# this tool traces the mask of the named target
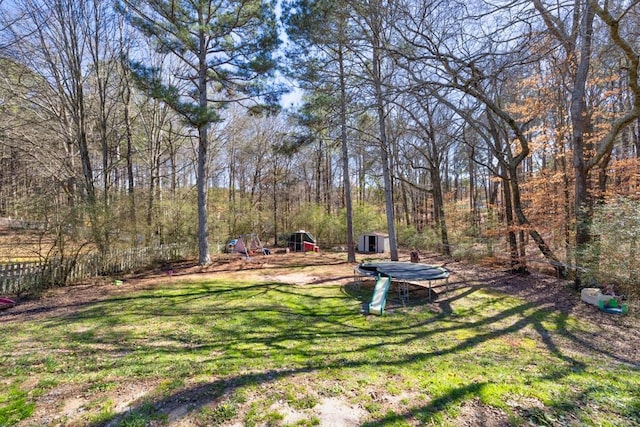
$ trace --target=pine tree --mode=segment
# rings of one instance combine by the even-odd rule
[[[123,0],[118,3],[118,9],[128,17],[130,23],[150,39],[157,52],[168,55],[167,69],[150,68],[139,58],[130,58],[130,64],[136,82],[147,94],[164,102],[181,115],[198,134],[197,177],[198,209],[198,240],[199,262],[202,266],[210,262],[207,225],[207,169],[210,141],[209,128],[212,123],[222,120],[218,110],[229,102],[247,100],[260,96],[273,101],[273,96],[266,93],[267,85],[263,77],[271,75],[276,65],[272,55],[278,44],[274,3],[260,0],[194,0],[189,2],[176,0],[149,0],[143,1]]]

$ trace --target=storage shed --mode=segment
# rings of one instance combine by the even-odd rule
[[[390,247],[389,238],[387,234],[372,232],[374,233],[364,233],[358,237],[358,251],[362,253],[384,253],[389,251]]]
[[[295,232],[290,235],[288,241],[288,245],[289,249],[293,252],[305,252],[309,251],[318,252],[319,250],[318,246],[314,237],[311,233],[303,230],[300,230]]]

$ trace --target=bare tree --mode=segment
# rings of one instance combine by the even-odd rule
[[[635,41],[629,39],[632,33],[625,31],[635,24],[638,11],[637,1],[622,5],[605,2],[603,7],[595,0],[567,5],[557,9],[555,5],[544,4],[542,0],[534,0],[534,4],[549,32],[558,42],[564,53],[564,67],[571,83],[568,89],[571,95],[571,112],[573,163],[575,175],[576,263],[581,264],[588,261],[584,259],[584,251],[593,238],[589,229],[593,210],[593,191],[589,179],[590,172],[601,163],[607,165],[616,140],[623,130],[640,117],[640,84],[638,72],[639,58]],[[587,92],[591,76],[591,67],[595,32],[594,25],[596,16],[600,18],[608,30],[611,41],[621,54],[624,64],[622,71],[627,74],[626,78],[632,101],[628,109],[617,114],[603,138],[594,142],[593,121],[593,114],[587,101]],[[563,20],[562,16],[570,17]]]
[[[86,206],[91,228],[92,240],[102,252],[106,251],[108,244],[101,209],[97,204],[96,179],[92,157],[90,116],[91,112],[91,97],[88,93],[88,84],[94,70],[89,65],[89,37],[95,30],[89,3],[64,0],[57,0],[50,2],[42,2],[38,0],[23,0],[15,2],[14,13],[20,14],[21,18],[11,28],[15,42],[12,49],[18,54],[27,66],[42,76],[47,88],[38,101],[39,107],[45,109],[51,120],[65,139],[64,157],[66,170],[74,171],[79,160],[81,174],[79,192],[76,188],[78,181],[73,174],[64,185],[73,201],[80,195]]]
[[[455,140],[447,130],[449,123],[453,123],[450,112],[445,112],[446,106],[436,104],[437,98],[420,92],[409,92],[398,104],[408,115],[411,119],[410,127],[417,138],[416,142],[409,143],[412,149],[404,160],[414,169],[426,169],[429,178],[430,188],[425,188],[418,183],[412,182],[411,185],[420,187],[432,194],[433,202],[433,217],[440,235],[443,253],[447,256],[451,254],[445,211],[445,207],[442,180],[442,166],[446,158],[446,153]],[[424,167],[419,164],[415,154],[426,163]]]
[[[531,152],[526,134],[527,123],[519,121],[517,115],[512,114],[505,104],[504,98],[510,94],[502,88],[508,80],[505,76],[525,68],[527,63],[535,60],[528,49],[530,41],[527,33],[518,33],[518,19],[504,21],[497,19],[485,29],[479,18],[502,12],[491,7],[484,10],[476,4],[474,8],[468,9],[462,5],[446,3],[420,4],[409,2],[405,6],[400,31],[406,46],[394,53],[413,81],[413,91],[427,88],[427,92],[436,95],[439,89],[446,89],[450,96],[438,98],[472,124],[474,119],[459,106],[467,96],[480,102],[503,132],[508,132],[508,140],[515,140],[516,148],[511,143],[495,148],[505,171],[508,175],[509,195],[518,225],[525,228],[536,243],[541,252],[559,269],[559,274],[564,274],[565,269],[539,232],[531,226],[522,206],[518,177],[518,168]],[[503,41],[499,37],[507,28],[511,31],[510,36]],[[518,257],[517,251],[512,245],[512,257]],[[488,34],[483,38],[478,38],[478,34]],[[469,15],[468,10],[476,11]]]

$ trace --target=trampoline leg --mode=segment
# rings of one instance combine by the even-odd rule
[[[408,303],[409,295],[408,283],[406,282],[399,282],[398,289],[400,299],[403,305],[403,308]]]
[[[355,290],[360,291],[361,289],[362,279],[362,275],[357,274],[355,268],[354,270],[354,278],[353,283],[354,281],[354,286]]]

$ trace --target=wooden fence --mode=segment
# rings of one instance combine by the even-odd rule
[[[145,267],[149,267],[155,263],[185,259],[191,255],[193,250],[192,245],[177,244],[112,251],[105,256],[98,254],[81,254],[76,257],[63,259],[55,258],[36,263],[17,263],[0,265],[0,295],[17,295],[23,293],[28,293],[49,287],[67,285],[91,277],[127,273]]]

